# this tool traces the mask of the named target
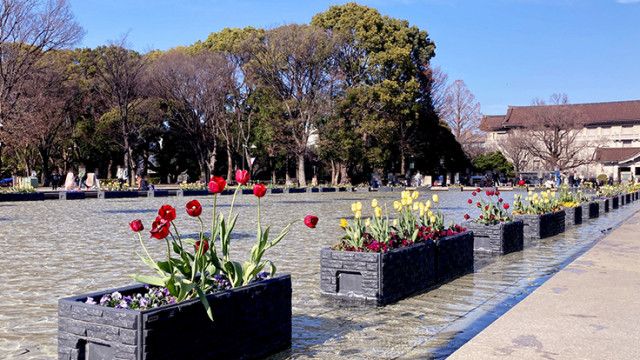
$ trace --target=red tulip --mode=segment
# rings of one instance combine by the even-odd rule
[[[479,208],[481,208],[481,203],[479,202],[477,202],[476,206]]]
[[[508,203],[505,203],[503,206],[505,210],[508,210],[509,208],[510,207]]]
[[[129,225],[130,225],[131,230],[134,232],[139,232],[145,229],[144,228],[142,221],[140,219],[136,219],[136,220],[131,221]]]
[[[522,179],[518,181],[518,185],[520,186],[524,186],[526,184],[525,180],[522,180]]]
[[[304,219],[304,223],[307,227],[311,228],[315,228],[319,220],[317,216],[311,215],[307,215]]]
[[[476,192],[479,193],[481,192],[481,188],[479,186],[477,189],[476,187]]]
[[[485,209],[485,211],[489,209],[489,205],[486,205],[484,209]]]
[[[202,207],[198,200],[190,200],[186,205],[186,211],[189,215],[193,217],[197,217],[201,215],[202,211]]]
[[[484,216],[482,215],[479,216],[480,219],[484,219]]]
[[[500,191],[498,190],[496,190],[495,193],[496,196],[499,196],[500,195]]]
[[[467,203],[468,201],[468,204],[472,204],[473,202],[473,200],[472,199],[468,199]]]
[[[203,250],[202,254],[203,253],[207,252],[209,249],[209,244],[207,240],[202,240],[204,241]],[[195,251],[198,252],[199,252],[201,242],[199,239],[195,244]]]
[[[469,220],[470,219],[470,215],[469,214],[465,214],[464,217],[465,220]]]
[[[165,239],[169,234],[170,233],[169,226],[170,223],[164,219],[159,216],[158,216],[152,224],[152,228],[150,232],[151,236],[151,237],[155,238],[159,240]]]
[[[209,191],[214,194],[218,194],[222,192],[225,188],[226,186],[226,181],[224,178],[216,176],[212,176],[208,185]]]
[[[165,204],[166,205],[162,205],[158,212],[158,215],[163,219],[168,222],[175,220],[176,216],[176,210],[172,206]]]
[[[492,192],[488,190],[484,193],[488,196],[492,196]]]
[[[499,203],[502,203],[503,201],[502,197],[501,199],[500,197],[498,200]]]
[[[259,198],[263,197],[266,193],[267,189],[263,184],[255,184],[253,188],[253,192],[255,196]]]
[[[246,185],[250,179],[250,175],[248,171],[246,170],[237,170],[235,174],[235,179],[238,184],[242,185]]]
[[[472,196],[476,196],[477,194],[476,190],[475,192],[474,190],[472,193]]]

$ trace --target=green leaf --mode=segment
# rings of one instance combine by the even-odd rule
[[[214,321],[213,317],[212,310],[206,296],[202,290],[198,288],[196,290],[199,298],[204,307],[208,317],[209,317],[211,321]]]
[[[150,276],[146,275],[139,275],[135,274],[137,275],[132,275],[133,279],[139,282],[150,285],[162,287],[166,286],[166,283],[164,279],[157,277]]]

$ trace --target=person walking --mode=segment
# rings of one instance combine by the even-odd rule
[[[119,189],[122,190],[123,186],[128,180],[128,173],[127,169],[122,167],[123,166],[118,165],[116,175],[116,177],[119,183]]]

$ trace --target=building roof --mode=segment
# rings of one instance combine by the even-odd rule
[[[559,112],[562,114],[570,114],[575,124],[579,126],[613,125],[636,124],[640,124],[640,100],[577,104],[557,105],[513,106],[509,106],[506,116],[502,117],[501,123],[499,116],[487,116],[483,118],[480,128],[486,131],[493,131],[510,127],[529,127],[540,121],[540,115],[546,113]]]
[[[487,132],[491,131],[495,131],[501,129],[505,116],[503,115],[486,115],[483,116],[479,126],[480,130]]]
[[[603,163],[616,163],[625,162],[634,158],[640,156],[640,147],[622,147],[620,148],[598,148],[596,152],[596,161]]]

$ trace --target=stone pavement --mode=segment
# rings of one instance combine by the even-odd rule
[[[551,278],[534,292],[481,332],[448,358],[453,360],[472,359],[640,359],[640,212],[636,214],[589,250]]]

